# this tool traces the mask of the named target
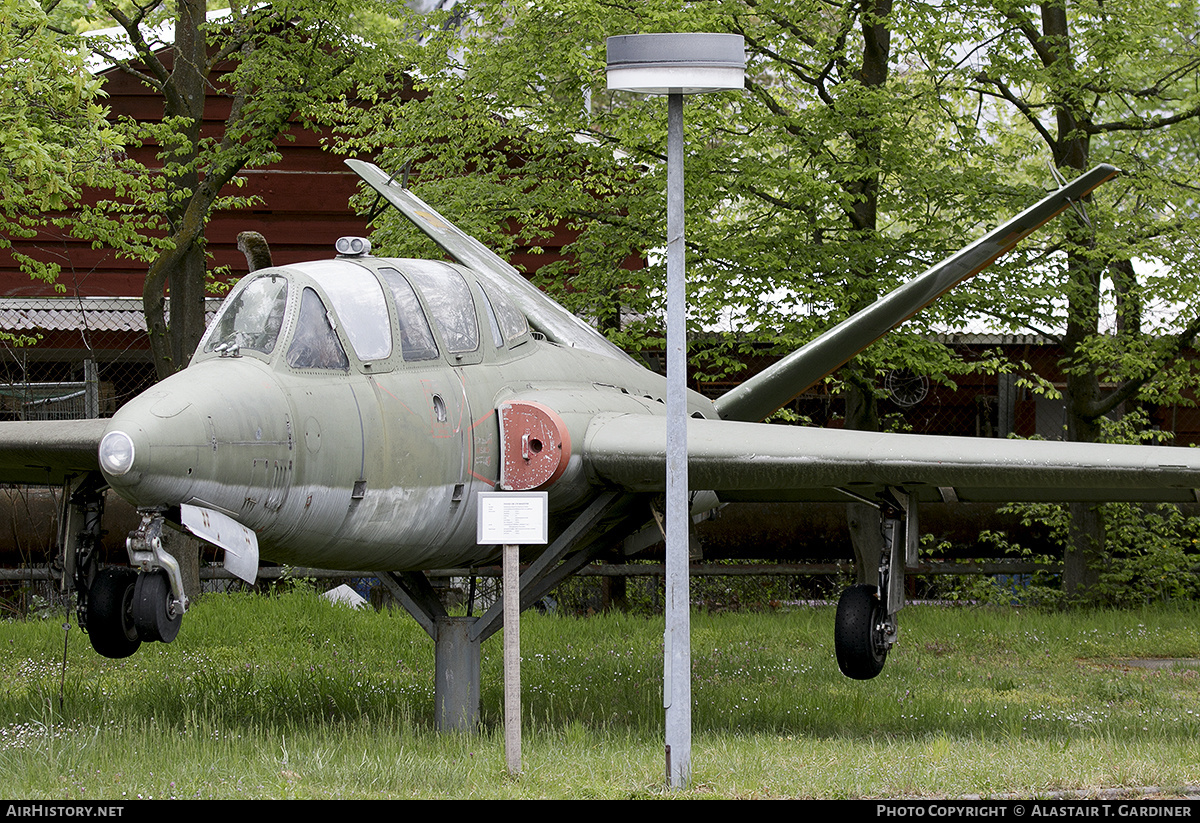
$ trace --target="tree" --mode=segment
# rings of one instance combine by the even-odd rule
[[[919,317],[923,321],[983,313],[1015,328],[1063,329],[1071,438],[1100,440],[1106,416],[1131,401],[1178,396],[1190,368],[1178,358],[1200,329],[1193,309],[1165,335],[1145,322],[1141,309],[1155,299],[1195,306],[1194,271],[1197,75],[1195,2],[1146,7],[1127,2],[971,0],[954,4],[769,0],[683,5],[661,2],[591,4],[552,0],[520,7],[494,2],[476,2],[426,50],[420,68],[421,100],[399,113],[374,110],[358,131],[392,169],[406,168],[419,192],[498,246],[508,242],[500,229],[514,225],[534,244],[559,220],[576,232],[572,258],[543,269],[542,282],[632,350],[652,345],[661,327],[659,260],[634,273],[621,267],[630,256],[662,245],[664,107],[604,90],[603,41],[613,33],[683,30],[736,31],[747,37],[747,93],[702,96],[687,105],[688,264],[693,333],[718,326],[736,333],[717,342],[693,344],[693,362],[709,374],[736,369],[750,347],[792,348],[1005,213],[1012,213],[1048,188],[1044,160],[1071,177],[1102,159],[1130,172],[1056,233]],[[870,349],[845,373],[849,425],[877,427],[876,376],[882,367],[910,366],[946,380],[965,367],[923,339],[921,321]],[[1081,558],[1101,556],[1099,509],[1076,506],[1067,586],[1075,591],[1095,582]],[[378,237],[393,251],[412,248],[412,238],[385,216]],[[1111,332],[1100,324],[1105,299],[1121,307]],[[1135,273],[1135,259],[1156,258],[1159,274]]]
[[[357,148],[378,152],[391,170],[404,168],[418,194],[501,250],[515,241],[502,230],[516,225],[521,241],[537,245],[557,223],[576,233],[567,258],[538,269],[538,282],[579,313],[596,319],[614,341],[632,352],[659,347],[663,325],[663,261],[654,253],[665,237],[665,105],[606,90],[604,38],[612,34],[661,31],[725,31],[744,35],[748,58],[746,92],[692,97],[686,108],[688,274],[692,364],[702,379],[719,378],[743,368],[746,353],[788,352],[915,272],[994,213],[987,199],[960,194],[987,180],[987,170],[970,161],[981,132],[945,98],[946,91],[911,51],[918,38],[893,39],[895,25],[937,27],[937,9],[894,9],[890,0],[744,0],[715,4],[549,1],[517,7],[499,2],[478,2],[426,50],[419,74],[420,97],[397,111],[374,109],[359,122]],[[905,366],[943,378],[970,367],[928,339],[920,322],[863,355],[842,373],[848,427],[879,429],[877,397],[881,369]],[[867,507],[853,511],[861,576],[871,579],[878,564],[862,552],[879,541],[877,512]],[[375,237],[389,253],[413,253],[419,246],[407,228],[385,214]],[[626,261],[644,255],[646,267],[632,272]]]
[[[688,264],[693,332],[734,329],[739,346],[772,345],[784,351],[921,266],[926,258],[963,238],[963,212],[968,226],[982,220],[977,199],[946,196],[985,174],[968,163],[948,163],[976,136],[956,131],[937,104],[938,89],[915,71],[891,75],[889,67],[906,57],[889,44],[890,3],[775,0],[682,5],[661,0],[604,4],[559,0],[517,7],[487,0],[473,4],[427,46],[416,69],[417,100],[362,112],[350,150],[380,152],[381,162],[397,174],[403,168],[418,194],[504,252],[518,240],[537,246],[560,223],[572,232],[571,258],[539,269],[539,281],[583,315],[592,316],[626,348],[641,349],[661,335],[661,262],[652,251],[662,245],[664,214],[665,106],[606,88],[604,40],[610,34],[670,30],[735,31],[746,35],[749,56],[747,92],[693,97],[687,106]],[[388,252],[412,253],[421,242],[387,214],[380,216],[376,238]],[[741,365],[697,334],[697,354],[711,358],[698,368],[713,376]],[[941,373],[950,360],[931,353],[911,335],[882,349],[878,356],[896,362],[918,345]],[[632,256],[648,263],[636,272],[627,268]]]
[[[386,0],[345,0],[333,3],[291,0],[266,4],[236,4],[221,16],[207,15],[202,0],[156,0],[142,4],[99,2],[93,7],[98,21],[108,20],[121,34],[88,41],[95,52],[160,95],[164,106],[162,121],[120,124],[130,147],[153,147],[157,161],[146,166],[130,155],[120,162],[112,198],[83,210],[97,219],[108,218],[94,233],[149,264],[142,297],[152,353],[160,377],[184,367],[203,333],[206,278],[204,230],[212,210],[239,202],[236,188],[241,170],[266,165],[278,157],[278,144],[292,128],[319,128],[329,123],[329,111],[343,107],[345,99],[369,99],[397,80],[418,19]],[[205,108],[219,99],[229,110],[214,134],[204,119]],[[143,227],[140,240],[116,241],[115,227],[133,219]],[[174,32],[167,45],[160,39],[165,28]]]
[[[983,29],[976,42],[956,53],[970,56],[954,69],[1000,118],[992,137],[1023,167],[1040,160],[1072,176],[1103,160],[1126,170],[1122,183],[1102,189],[1093,202],[1067,219],[1065,233],[1040,250],[1042,283],[1031,282],[1026,269],[1023,286],[1012,291],[1000,314],[1010,323],[1034,316],[1059,337],[1065,351],[1067,437],[1080,442],[1104,440],[1108,423],[1138,402],[1180,399],[1185,387],[1194,384],[1195,362],[1183,356],[1200,332],[1200,295],[1195,278],[1200,219],[1195,202],[1200,161],[1195,148],[1200,109],[1200,11],[1195,2],[1148,4],[1094,0],[1033,2],[982,0],[963,4],[957,11]],[[1072,504],[1064,580],[1067,594],[1092,597],[1106,556],[1103,507]],[[1157,301],[1172,306],[1172,315],[1152,323],[1145,310]]]
[[[87,67],[88,50],[78,37],[53,30],[48,14],[33,0],[0,0],[0,77],[0,218],[0,246],[9,247],[11,238],[32,235],[40,223],[77,201],[84,187],[102,182],[114,152],[120,147],[118,134],[107,125],[98,81]],[[53,280],[58,271],[54,265],[18,254],[22,268],[39,279]]]

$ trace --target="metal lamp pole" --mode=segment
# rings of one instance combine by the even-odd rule
[[[687,464],[686,309],[684,226],[683,95],[744,87],[744,43],[741,35],[715,34],[646,34],[609,37],[607,43],[609,89],[668,95],[667,249],[667,306],[666,589],[664,651],[664,707],[666,711],[666,775],[671,787],[686,787],[691,777],[691,726],[688,468]]]

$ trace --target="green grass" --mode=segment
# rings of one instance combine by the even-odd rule
[[[842,797],[999,795],[1162,786],[1167,792],[1200,782],[1200,674],[1196,667],[1154,671],[1119,665],[1127,657],[1200,657],[1198,608],[1064,614],[917,606],[901,613],[901,638],[880,678],[863,684],[840,676],[832,655],[833,608],[693,616],[693,785],[683,793],[663,787],[662,621],[614,614],[581,619],[523,615],[523,774],[516,780],[505,775],[502,731],[500,638],[484,643],[481,731],[441,736],[433,731],[432,644],[406,614],[350,612],[303,590],[278,596],[212,595],[197,603],[175,644],[150,644],[124,662],[95,657],[78,627],[68,629],[64,680],[62,619],[0,624],[0,795],[6,798],[437,797]]]

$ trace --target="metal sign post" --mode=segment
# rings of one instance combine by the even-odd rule
[[[548,541],[548,495],[544,492],[486,492],[478,494],[477,517],[477,543],[481,545],[503,545],[502,571],[504,646],[504,716],[506,764],[509,775],[518,776],[521,772],[520,651],[520,604],[519,557],[521,545],[545,545]]]
[[[504,543],[502,564],[503,606],[503,617],[504,719],[506,764],[509,775],[516,776],[521,773],[521,719],[520,644],[519,545]]]

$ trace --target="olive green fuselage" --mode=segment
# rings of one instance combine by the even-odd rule
[[[626,358],[549,341],[535,332],[489,333],[491,304],[504,298],[485,292],[467,270],[438,263],[466,280],[471,293],[468,321],[480,331],[475,349],[461,352],[437,322],[432,296],[422,291],[420,301],[432,323],[438,355],[408,360],[410,334],[386,285],[382,289],[393,344],[385,355],[363,360],[355,351],[371,346],[351,326],[363,319],[337,314],[331,325],[346,356],[344,368],[300,362],[301,292],[312,290],[330,310],[338,303],[325,288],[332,278],[373,275],[380,266],[408,275],[408,267],[429,268],[429,262],[361,258],[255,272],[231,293],[225,312],[251,281],[270,285],[278,312],[264,323],[276,328],[266,343],[240,320],[226,320],[224,330],[243,324],[228,339],[242,341],[236,351],[220,349],[221,316],[189,367],[124,406],[107,429],[126,433],[134,445],[133,467],[122,475],[106,474],[113,488],[140,508],[167,510],[185,503],[224,513],[256,532],[263,559],[297,565],[364,570],[430,569],[479,562],[493,556],[496,547],[475,545],[477,492],[496,490],[500,479],[501,436],[497,407],[525,397],[554,409],[567,431],[563,470],[548,487],[552,518],[576,510],[596,493],[579,450],[588,424],[597,412],[663,413],[664,379]],[[695,395],[694,410],[713,417],[712,404]]]

